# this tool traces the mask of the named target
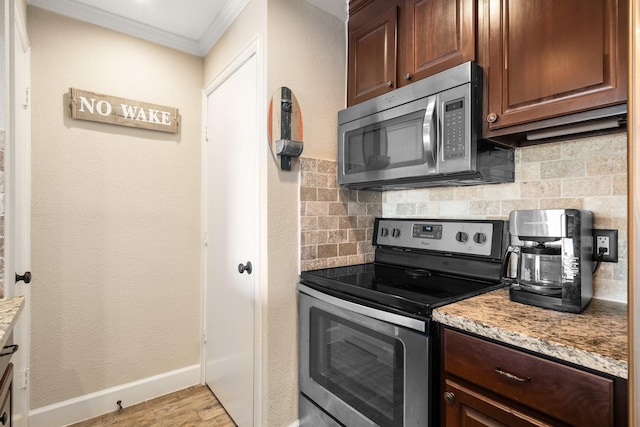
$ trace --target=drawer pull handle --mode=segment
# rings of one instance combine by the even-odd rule
[[[522,378],[515,375],[502,370],[500,367],[495,367],[495,372],[513,381],[522,383],[530,381],[531,379],[530,377]]]
[[[13,354],[18,351],[19,345],[17,344],[14,344],[10,345],[4,346],[0,352],[0,357],[8,356]]]

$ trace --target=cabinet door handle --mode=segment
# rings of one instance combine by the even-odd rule
[[[13,354],[18,351],[20,345],[16,344],[11,344],[13,345],[8,345],[4,346],[0,352],[0,357],[8,356]]]
[[[386,87],[391,87],[393,86],[393,82],[391,81],[386,81],[385,83]]]
[[[455,395],[451,392],[445,392],[443,395],[444,399],[447,404],[451,405],[454,403],[455,399]]]
[[[489,113],[487,116],[487,122],[492,123],[496,122],[498,118],[497,114],[495,113]]]
[[[8,420],[8,416],[7,412],[4,412],[0,418],[0,421],[2,425],[5,425]]]
[[[495,367],[495,372],[513,381],[522,383],[530,381],[532,379],[529,377],[523,378],[507,372],[502,370],[500,367]]]
[[[412,76],[412,74],[408,72],[404,74],[404,79],[408,81],[411,80]]]

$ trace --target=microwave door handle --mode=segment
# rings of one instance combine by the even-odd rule
[[[437,154],[437,144],[436,140],[437,134],[437,123],[436,110],[437,96],[430,96],[428,102],[423,123],[423,147],[426,158],[427,166],[431,169],[435,170]]]

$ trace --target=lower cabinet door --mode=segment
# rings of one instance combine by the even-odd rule
[[[13,364],[10,363],[4,373],[0,382],[0,426],[12,426],[12,398],[13,376]]]
[[[550,424],[518,411],[503,403],[492,399],[474,390],[461,385],[449,379],[445,379],[445,391],[443,395],[446,421],[446,427],[471,426],[485,426],[490,427],[507,426],[511,427],[540,426],[559,426],[563,424]]]

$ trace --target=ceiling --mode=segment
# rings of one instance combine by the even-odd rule
[[[28,0],[28,4],[67,16],[147,40],[199,56],[205,55],[233,21],[240,13],[249,0],[90,0]],[[347,0],[305,0],[346,21],[347,13]]]

